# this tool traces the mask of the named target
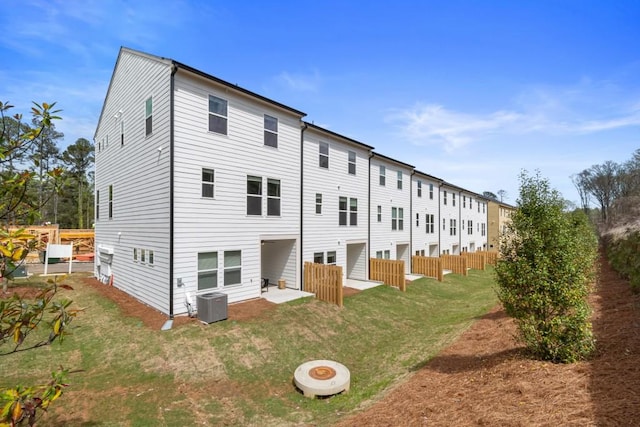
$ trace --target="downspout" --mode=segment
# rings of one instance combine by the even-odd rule
[[[461,214],[462,210],[462,193],[460,192],[458,193],[459,199],[458,197],[459,214],[458,218],[460,223],[458,228],[459,232],[459,252],[462,253],[462,248],[461,244],[462,236],[462,218]]]
[[[441,202],[442,204],[441,196],[442,190],[441,190],[443,183],[441,182],[438,187],[438,220],[437,224],[438,234],[438,252],[439,252],[438,256],[442,255],[441,239],[442,235],[441,222]]]
[[[174,126],[174,103],[175,75],[178,70],[178,66],[173,62],[170,78],[170,185],[169,194],[170,200],[169,225],[170,229],[169,244],[169,276],[170,280],[169,299],[169,315],[170,319],[174,319],[174,144],[175,133]]]
[[[308,126],[305,122],[301,120],[302,126],[301,125],[300,148],[300,262],[300,273],[302,277],[300,281],[301,285],[301,290],[305,291],[304,290],[304,272],[303,268],[304,264],[304,258],[303,251],[304,247],[303,240],[304,201],[304,133]]]
[[[371,245],[371,159],[374,154],[370,151],[368,159],[368,211],[367,244],[367,276],[366,274],[367,280],[370,280],[370,271]]]
[[[410,207],[409,205],[410,211],[410,225],[409,229],[410,233],[410,242],[409,240],[410,248],[409,261],[410,269],[410,273],[414,272],[412,267],[413,254],[413,225],[414,219],[413,205],[412,200],[413,202],[413,177],[415,174],[415,170],[412,170],[410,176]]]

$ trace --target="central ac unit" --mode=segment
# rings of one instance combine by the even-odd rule
[[[227,319],[227,295],[222,293],[208,293],[197,296],[197,315],[200,320],[206,323],[210,323]]]

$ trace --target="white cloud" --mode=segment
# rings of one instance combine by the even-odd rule
[[[484,114],[456,111],[437,104],[417,104],[409,108],[391,111],[386,118],[387,122],[396,124],[400,136],[417,145],[440,145],[446,152],[451,152],[470,143],[496,137],[540,133],[550,135],[582,135],[635,126],[640,126],[640,96],[624,93],[614,84],[608,81],[595,83],[585,78],[576,85],[563,88],[551,87],[535,87],[522,92],[515,99],[515,107]]]
[[[313,92],[317,91],[321,82],[321,78],[317,70],[310,74],[293,74],[285,71],[279,74],[275,79],[278,84],[288,89],[299,92]]]

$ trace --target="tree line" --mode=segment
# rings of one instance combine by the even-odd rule
[[[40,105],[34,103],[31,122],[25,122],[21,114],[11,115],[10,111],[13,106],[8,103],[2,103],[0,110],[0,162],[0,198],[0,222],[21,225],[48,223],[59,224],[61,228],[89,228],[93,225],[94,211],[94,174],[92,170],[95,159],[94,145],[86,138],[79,138],[72,144],[61,150],[64,134],[56,130],[54,122],[42,123],[48,118],[34,113],[43,109]],[[47,105],[47,109],[55,105]]]
[[[624,223],[637,217],[640,212],[640,148],[632,154],[632,158],[622,163],[610,161],[594,165],[571,177],[579,195],[582,209],[586,212],[591,211],[591,202],[595,202],[601,223],[605,228],[618,224]]]

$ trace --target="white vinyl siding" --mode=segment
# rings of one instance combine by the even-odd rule
[[[218,291],[227,294],[229,303],[260,297],[262,278],[268,278],[272,284],[283,278],[288,288],[299,289],[301,281],[299,245],[300,223],[300,116],[265,103],[230,88],[180,70],[175,77],[175,259],[174,277],[182,279],[184,286],[175,288],[174,303],[177,312],[184,312],[184,292],[196,293],[196,253],[217,250],[220,260]],[[209,131],[209,97],[214,97],[225,101],[226,134]],[[230,283],[224,279],[224,253],[241,250],[241,266],[240,283]],[[215,169],[215,210],[209,200],[200,197],[199,172],[203,168]],[[265,115],[278,119],[278,148],[264,147]],[[237,267],[227,266],[230,277],[237,274]]]
[[[313,262],[315,253],[323,253],[326,261],[327,254],[335,252],[335,264],[342,267],[344,281],[349,277],[364,279],[368,275],[367,248],[367,225],[368,187],[368,166],[369,150],[365,147],[343,139],[335,135],[311,126],[304,132],[303,167],[303,231],[304,244],[302,256],[303,261]],[[329,169],[318,168],[319,143],[325,143],[330,160]],[[349,165],[354,163],[356,174],[349,173],[355,169]]]
[[[95,157],[95,189],[100,191],[101,219],[95,223],[95,246],[112,249],[113,253],[110,269],[96,258],[95,273],[101,280],[108,281],[108,277],[99,277],[107,272],[113,275],[113,285],[152,307],[164,313],[169,313],[169,293],[171,285],[169,281],[169,172],[170,86],[171,64],[167,61],[125,49],[121,49],[94,137],[95,141],[106,141],[107,135],[119,135],[121,146],[125,129],[123,123],[127,122],[125,148],[119,149],[113,145]],[[200,163],[190,174],[194,180],[191,189],[200,199],[201,189],[201,169],[208,166]],[[141,245],[145,248],[145,264],[141,263]],[[132,259],[132,248],[137,248],[137,262]],[[151,251],[153,254],[153,268],[149,268]],[[185,305],[181,302],[176,301],[176,307]],[[198,286],[194,276],[193,287]],[[194,254],[192,259],[195,264],[196,258]]]

